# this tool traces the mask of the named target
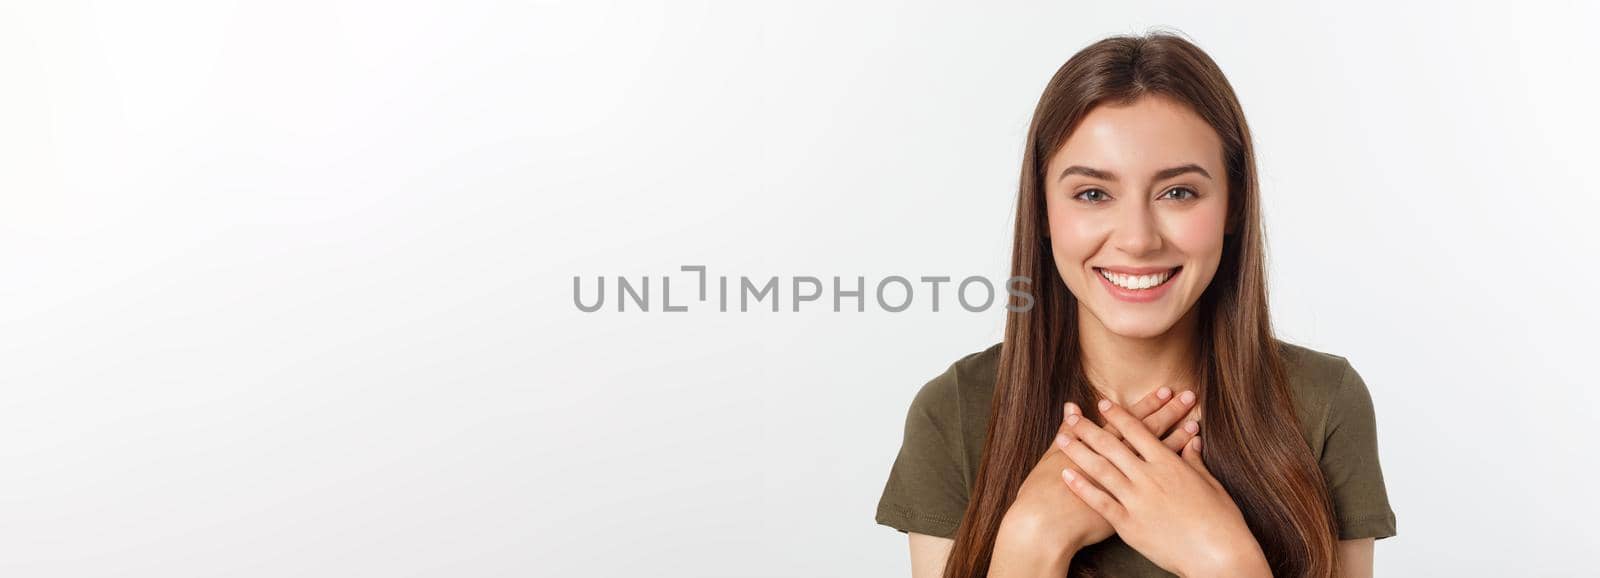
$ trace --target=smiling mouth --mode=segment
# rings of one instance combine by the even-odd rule
[[[1131,291],[1142,291],[1151,290],[1162,286],[1175,277],[1183,266],[1179,266],[1165,272],[1142,275],[1128,275],[1112,272],[1099,268],[1094,270],[1112,284],[1120,288]]]

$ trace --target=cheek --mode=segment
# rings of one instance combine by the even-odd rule
[[[1090,258],[1106,233],[1106,225],[1088,215],[1071,213],[1062,207],[1053,206],[1048,208],[1048,226],[1050,230],[1050,243],[1058,263],[1065,269]]]
[[[1219,257],[1223,247],[1225,228],[1225,206],[1207,206],[1173,215],[1167,221],[1166,234],[1169,240],[1184,254],[1191,257]]]

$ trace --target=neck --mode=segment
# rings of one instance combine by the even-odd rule
[[[1127,407],[1162,386],[1170,387],[1174,393],[1194,389],[1193,364],[1197,354],[1198,324],[1197,307],[1192,308],[1165,333],[1152,337],[1129,337],[1112,333],[1079,302],[1078,317],[1078,331],[1084,368],[1090,383],[1102,397]]]

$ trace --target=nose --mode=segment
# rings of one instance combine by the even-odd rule
[[[1142,256],[1157,252],[1162,249],[1163,240],[1154,213],[1146,203],[1128,203],[1123,206],[1116,225],[1112,240],[1113,247],[1129,255]]]

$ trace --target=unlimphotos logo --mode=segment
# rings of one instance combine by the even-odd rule
[[[730,312],[730,299],[737,300],[737,312],[750,312],[752,300],[758,308],[770,298],[771,312],[780,312],[783,290],[787,287],[791,312],[801,312],[802,303],[822,302],[828,292],[821,278],[813,276],[778,277],[716,276],[714,288],[705,265],[682,265],[680,271],[698,275],[697,298],[674,300],[670,276],[660,275],[660,300],[658,312],[687,312],[693,306],[709,307],[711,289],[716,291],[716,312]],[[962,309],[971,312],[986,312],[1000,299],[995,285],[983,276],[968,276],[955,283],[950,276],[921,276],[917,279],[925,286],[929,311],[941,312],[941,286],[951,285],[954,290],[943,295],[946,300],[951,292]],[[906,276],[890,275],[876,281],[873,293],[875,306],[884,311],[897,313],[909,310],[922,294]],[[615,279],[615,311],[651,312],[651,279],[648,275],[633,280],[618,275]],[[865,312],[868,304],[867,278],[856,275],[852,281],[834,275],[831,279],[831,312],[844,312],[844,301],[853,301],[855,312]],[[605,275],[595,277],[595,285],[586,300],[583,277],[573,276],[573,302],[580,311],[592,313],[606,308],[608,293]],[[1017,275],[1004,282],[1005,308],[1013,312],[1026,312],[1033,308],[1035,301],[1028,289],[1032,279]],[[1009,297],[1016,297],[1020,302],[1015,304]]]

